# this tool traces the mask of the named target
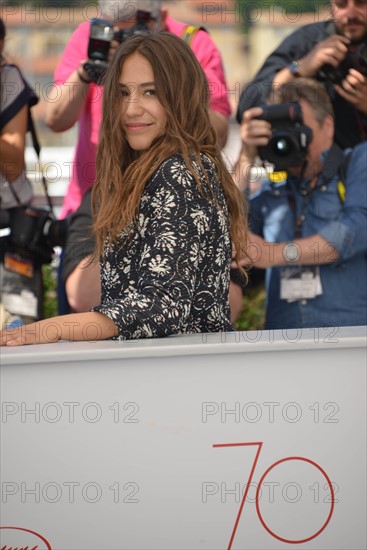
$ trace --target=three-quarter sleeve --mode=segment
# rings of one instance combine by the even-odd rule
[[[102,267],[104,271],[102,278],[104,288],[101,293],[107,297],[103,304],[93,309],[108,316],[116,324],[121,338],[160,337],[187,331],[187,326],[198,286],[198,278],[207,276],[199,264],[207,252],[208,236],[218,231],[218,247],[226,247],[228,243],[219,237],[226,229],[226,219],[214,203],[202,197],[193,176],[181,159],[174,157],[164,163],[149,182],[141,199],[136,232],[121,249],[115,253],[116,262],[105,261]],[[108,289],[120,276],[123,272],[129,282],[129,286],[113,296]],[[215,296],[203,291],[201,296],[195,298],[200,301],[203,308],[209,311],[215,306]],[[227,258],[227,253],[223,250],[224,262]],[[107,256],[111,259],[111,251],[107,250]]]

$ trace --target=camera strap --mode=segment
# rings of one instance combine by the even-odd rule
[[[207,31],[204,27],[200,27],[191,25],[187,25],[183,30],[181,36],[182,39],[191,47],[192,42],[196,34],[199,30]]]
[[[9,188],[10,189],[12,194],[18,205],[18,206],[22,206],[22,203],[19,197],[12,184],[13,183],[10,183]]]
[[[303,198],[302,212],[297,217],[295,223],[295,238],[302,238],[302,226],[305,219],[308,204],[312,193],[320,189],[325,191],[329,183],[338,173],[339,175],[339,180],[337,184],[338,194],[342,204],[345,200],[345,186],[344,182],[346,177],[351,156],[351,150],[345,155],[343,151],[337,144],[333,144],[328,153],[321,173],[315,176],[312,181],[308,183],[307,187],[299,187],[298,192]],[[289,185],[287,176],[287,197],[291,209],[295,212],[295,203],[292,191]]]
[[[28,114],[28,129],[31,134],[33,146],[37,156],[39,162],[41,178],[42,179],[42,183],[50,213],[54,216],[53,207],[50,197],[48,193],[47,185],[46,180],[41,167],[40,159],[40,155],[41,149],[36,131],[33,120],[30,108],[29,107]],[[11,184],[9,187],[18,205],[19,206],[23,206],[22,202],[19,197],[12,185]]]
[[[33,145],[39,161],[40,170],[42,182],[49,209],[52,215],[54,215],[52,202],[48,193],[47,185],[45,177],[43,171],[41,167],[40,159],[40,155],[41,149],[36,131],[31,113],[29,109],[28,118],[28,126],[31,133]]]

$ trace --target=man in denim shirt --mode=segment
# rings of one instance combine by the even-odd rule
[[[287,173],[274,174],[252,198],[250,204],[251,230],[249,254],[255,267],[266,269],[267,308],[266,315],[266,328],[276,329],[339,326],[367,325],[367,142],[360,143],[350,152],[343,153],[333,141],[334,133],[334,121],[331,103],[321,84],[309,79],[299,79],[296,83],[285,85],[279,91],[279,103],[298,101],[302,109],[303,123],[313,131],[304,161],[296,166],[288,167]],[[246,111],[241,128],[243,147],[242,154],[246,154],[248,164],[254,166],[259,146],[266,146],[272,134],[271,123],[256,118],[262,114],[262,108],[256,107]]]

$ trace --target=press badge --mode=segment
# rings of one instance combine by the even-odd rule
[[[322,294],[322,289],[319,266],[289,266],[281,268],[280,277],[280,298],[289,301],[293,301],[307,299],[312,299]]]
[[[13,273],[19,274],[25,277],[29,278],[33,278],[34,272],[34,267],[32,262],[17,255],[6,253],[4,257],[4,265],[5,269]]]

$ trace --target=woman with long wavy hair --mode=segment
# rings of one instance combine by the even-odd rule
[[[20,328],[11,335],[3,331],[0,342],[9,345],[49,342],[64,339],[74,340],[158,337],[181,333],[230,331],[228,296],[230,263],[233,249],[236,260],[246,256],[247,230],[244,201],[223,162],[208,112],[208,82],[190,47],[169,32],[131,37],[119,47],[108,71],[104,85],[103,116],[97,159],[97,176],[92,198],[97,249],[96,254],[101,257],[102,303],[90,312],[58,317],[38,323],[38,330],[27,331],[27,327]],[[51,321],[52,329],[44,330]]]

